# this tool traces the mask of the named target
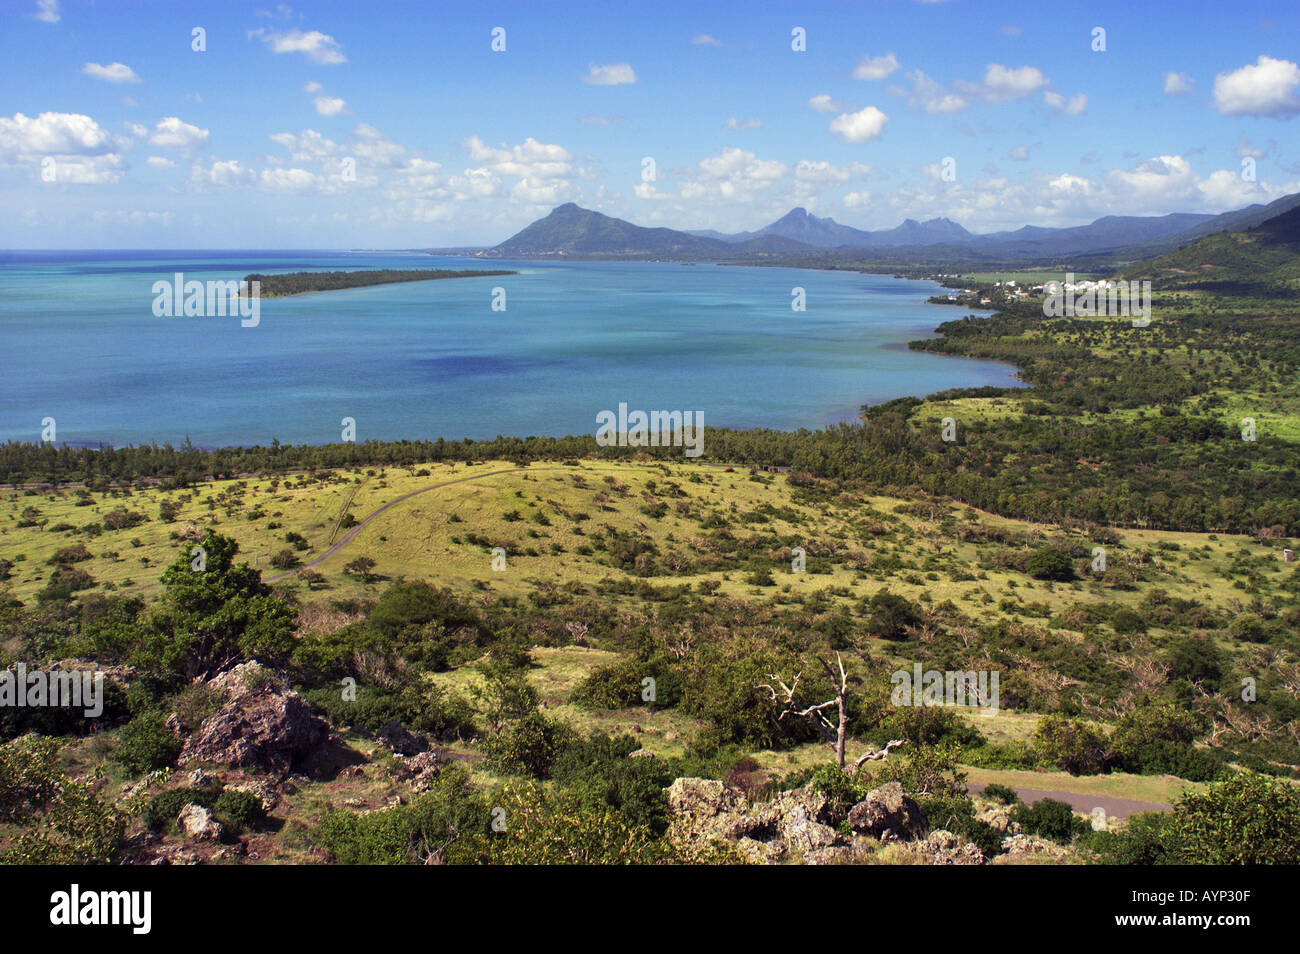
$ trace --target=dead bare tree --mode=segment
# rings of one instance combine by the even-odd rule
[[[845,771],[849,712],[847,703],[849,690],[847,675],[841,655],[836,652],[836,667],[832,667],[829,661],[819,657],[818,661],[825,669],[836,689],[834,697],[821,703],[801,707],[795,697],[802,674],[802,670],[789,685],[775,673],[768,676],[776,686],[768,683],[759,684],[758,688],[767,689],[774,703],[783,706],[777,721],[789,716],[809,719],[834,750],[837,767]],[[884,759],[895,748],[904,744],[904,740],[892,740],[879,750],[867,750],[854,761],[851,774],[856,774],[865,762]],[[833,709],[837,715],[834,721],[826,714]]]

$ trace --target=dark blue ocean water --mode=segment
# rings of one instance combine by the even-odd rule
[[[961,312],[923,301],[938,287],[929,283],[839,272],[656,263],[505,263],[397,252],[136,252],[0,252],[0,440],[40,440],[42,418],[55,417],[59,443],[180,443],[188,437],[198,446],[339,441],[342,417],[356,419],[356,440],[595,433],[597,413],[626,401],[630,409],[699,410],[706,426],[812,428],[855,417],[859,405],[953,387],[1015,384],[1009,365],[906,351],[904,345]],[[186,280],[239,279],[252,272],[422,267],[518,269],[520,275],[390,285],[264,300],[258,327],[242,328],[239,318],[155,318],[153,284],[183,271]],[[807,311],[791,311],[791,289],[806,289]],[[492,288],[506,288],[506,311],[491,310]]]

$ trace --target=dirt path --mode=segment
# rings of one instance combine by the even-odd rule
[[[440,482],[405,494],[376,509],[352,527],[335,543],[314,559],[292,570],[264,579],[268,584],[294,575],[304,570],[315,567],[336,554],[355,538],[363,529],[379,516],[393,507],[413,497],[452,485],[527,470],[516,466],[509,469],[467,475],[463,477]],[[563,468],[537,468],[531,472],[543,470],[554,470]]]
[[[1090,815],[1099,807],[1111,818],[1126,818],[1133,814],[1154,811],[1167,811],[1172,808],[1171,804],[1146,802],[1114,796],[1087,794],[1057,790],[1041,790],[1016,786],[1011,786],[1025,803],[1030,804],[1049,798],[1068,803],[1077,812]],[[973,794],[983,790],[984,785],[972,785],[968,787]]]
[[[345,535],[314,559],[292,570],[264,579],[269,583],[281,580],[318,565],[336,554],[355,538],[372,521],[387,510],[413,497],[452,485],[513,473],[535,473],[560,471],[575,472],[575,468],[564,466],[548,467],[514,467],[507,469],[467,475],[463,477],[440,482],[405,494],[376,509],[352,527]],[[725,464],[703,464],[704,467],[718,469],[735,466]],[[617,469],[617,465],[605,469]],[[591,470],[602,469],[593,466]]]

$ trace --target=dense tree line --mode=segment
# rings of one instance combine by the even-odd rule
[[[259,273],[246,275],[244,282],[260,282],[259,293],[262,298],[278,297],[316,291],[325,291],[385,284],[472,277],[504,276],[518,273],[506,270],[456,270],[434,269],[408,270],[377,269],[371,270],[318,272],[310,271],[268,275]]]

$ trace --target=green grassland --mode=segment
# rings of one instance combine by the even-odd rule
[[[1040,269],[1014,269],[1002,271],[984,271],[964,273],[958,281],[965,283],[968,287],[972,285],[991,285],[998,282],[1014,281],[1021,285],[1037,285],[1052,281],[1064,281],[1066,273],[1064,269]],[[1100,273],[1075,271],[1075,278],[1080,281],[1096,279],[1102,277]]]
[[[1244,536],[1125,530],[1113,560],[1152,564],[1151,580],[1119,592],[1099,580],[1057,583],[979,567],[979,545],[952,538],[951,527],[1008,528],[1046,540],[1055,528],[989,515],[952,502],[914,502],[865,494],[813,503],[792,493],[785,476],[688,464],[583,462],[568,465],[491,463],[333,473],[327,480],[258,478],[209,482],[182,493],[149,489],[81,495],[75,489],[4,491],[0,499],[0,554],[15,563],[8,586],[20,600],[35,597],[47,579],[55,551],[84,542],[92,557],[77,563],[105,590],[156,597],[162,572],[186,542],[209,526],[238,541],[243,558],[305,601],[375,596],[392,579],[427,580],[463,593],[483,589],[519,597],[542,585],[578,584],[603,578],[636,578],[590,550],[591,536],[608,530],[643,535],[682,566],[682,572],[656,574],[659,585],[716,581],[721,594],[738,597],[848,589],[843,599],[857,599],[885,585],[916,599],[978,601],[985,596],[1041,603],[1054,613],[1075,602],[1102,599],[1137,603],[1152,586],[1223,608],[1242,595],[1231,586],[1230,569],[1243,552],[1276,584],[1296,569],[1279,561],[1283,540],[1258,541]],[[339,552],[312,568],[327,579],[316,591],[301,581],[301,571],[272,567],[271,558],[290,547],[285,536],[296,533],[307,541],[296,557],[309,564],[347,533],[338,526],[346,513],[359,520],[413,491],[419,493],[381,513]],[[725,521],[745,534],[732,553],[700,562],[699,545],[710,521]],[[985,414],[1014,413],[1014,399],[963,399],[926,409],[926,418],[939,418],[948,406]],[[884,581],[858,565],[875,553],[896,554],[909,566]],[[121,509],[148,517],[144,523],[118,530],[102,530],[104,516]],[[361,554],[377,561],[372,581],[345,574],[344,564]],[[792,572],[787,554],[794,545],[806,547],[808,573]],[[776,588],[747,583],[751,568],[773,572]],[[157,516],[163,499],[180,505],[176,519],[165,523]],[[506,570],[493,570],[493,547],[506,549]],[[38,525],[19,527],[28,508],[40,511]],[[974,580],[953,580],[966,571],[982,574]]]
[[[341,471],[321,475],[205,482],[181,492],[152,487],[89,493],[76,488],[7,490],[0,496],[0,556],[13,563],[6,589],[24,602],[39,598],[57,551],[83,543],[91,556],[74,564],[89,573],[98,592],[157,597],[162,572],[184,545],[210,527],[237,540],[244,558],[298,599],[305,629],[336,626],[370,605],[396,579],[428,581],[469,598],[539,599],[558,592],[603,596],[629,615],[645,608],[644,598],[629,586],[649,582],[656,588],[689,587],[717,598],[792,607],[812,598],[851,613],[858,602],[885,588],[928,606],[949,603],[976,618],[998,617],[1025,627],[1053,623],[1052,636],[1065,644],[1095,640],[1099,630],[1070,625],[1092,606],[1139,606],[1154,590],[1228,614],[1294,588],[1300,565],[1281,562],[1283,540],[1125,529],[1108,548],[1109,573],[1063,582],[1040,580],[988,560],[989,540],[1009,533],[1022,542],[1062,537],[1060,529],[999,517],[941,499],[908,499],[848,493],[822,499],[793,486],[787,475],[685,463],[584,461],[517,466],[506,462]],[[595,633],[581,645],[534,648],[529,676],[546,710],[582,731],[633,732],[645,749],[661,756],[682,755],[703,724],[676,709],[589,709],[572,704],[570,693],[597,667],[618,660]],[[309,585],[302,570],[282,571],[269,561],[301,536],[297,559],[310,564],[347,533],[345,515],[360,520],[411,493],[367,524],[339,551],[311,568],[324,578]],[[974,713],[967,718],[992,742],[1028,739],[1040,716],[1007,709],[990,719]],[[1181,784],[1115,773],[1104,777],[1105,794],[1166,802]],[[776,774],[824,763],[828,753],[821,744],[752,753],[757,763]],[[657,569],[649,579],[599,541],[633,537],[653,544]],[[1031,787],[1092,792],[1100,782],[1060,772],[1034,772]],[[475,667],[460,667],[428,677],[443,688],[466,693],[483,680]],[[879,665],[910,666],[908,646],[872,640]],[[967,399],[952,404],[1011,413],[1015,400]],[[376,561],[369,579],[344,572],[345,565],[362,554]],[[147,518],[133,526],[103,529],[121,509]],[[807,572],[792,572],[791,551],[797,545],[807,551]],[[1156,624],[1144,636],[1150,646],[1162,646],[1171,633]],[[1013,776],[973,768],[972,781],[1005,781]],[[462,741],[450,748],[472,764],[475,747]],[[506,569],[493,570],[493,546],[506,549]],[[165,500],[176,508],[168,522],[159,515]],[[1091,548],[1087,532],[1069,535]]]

